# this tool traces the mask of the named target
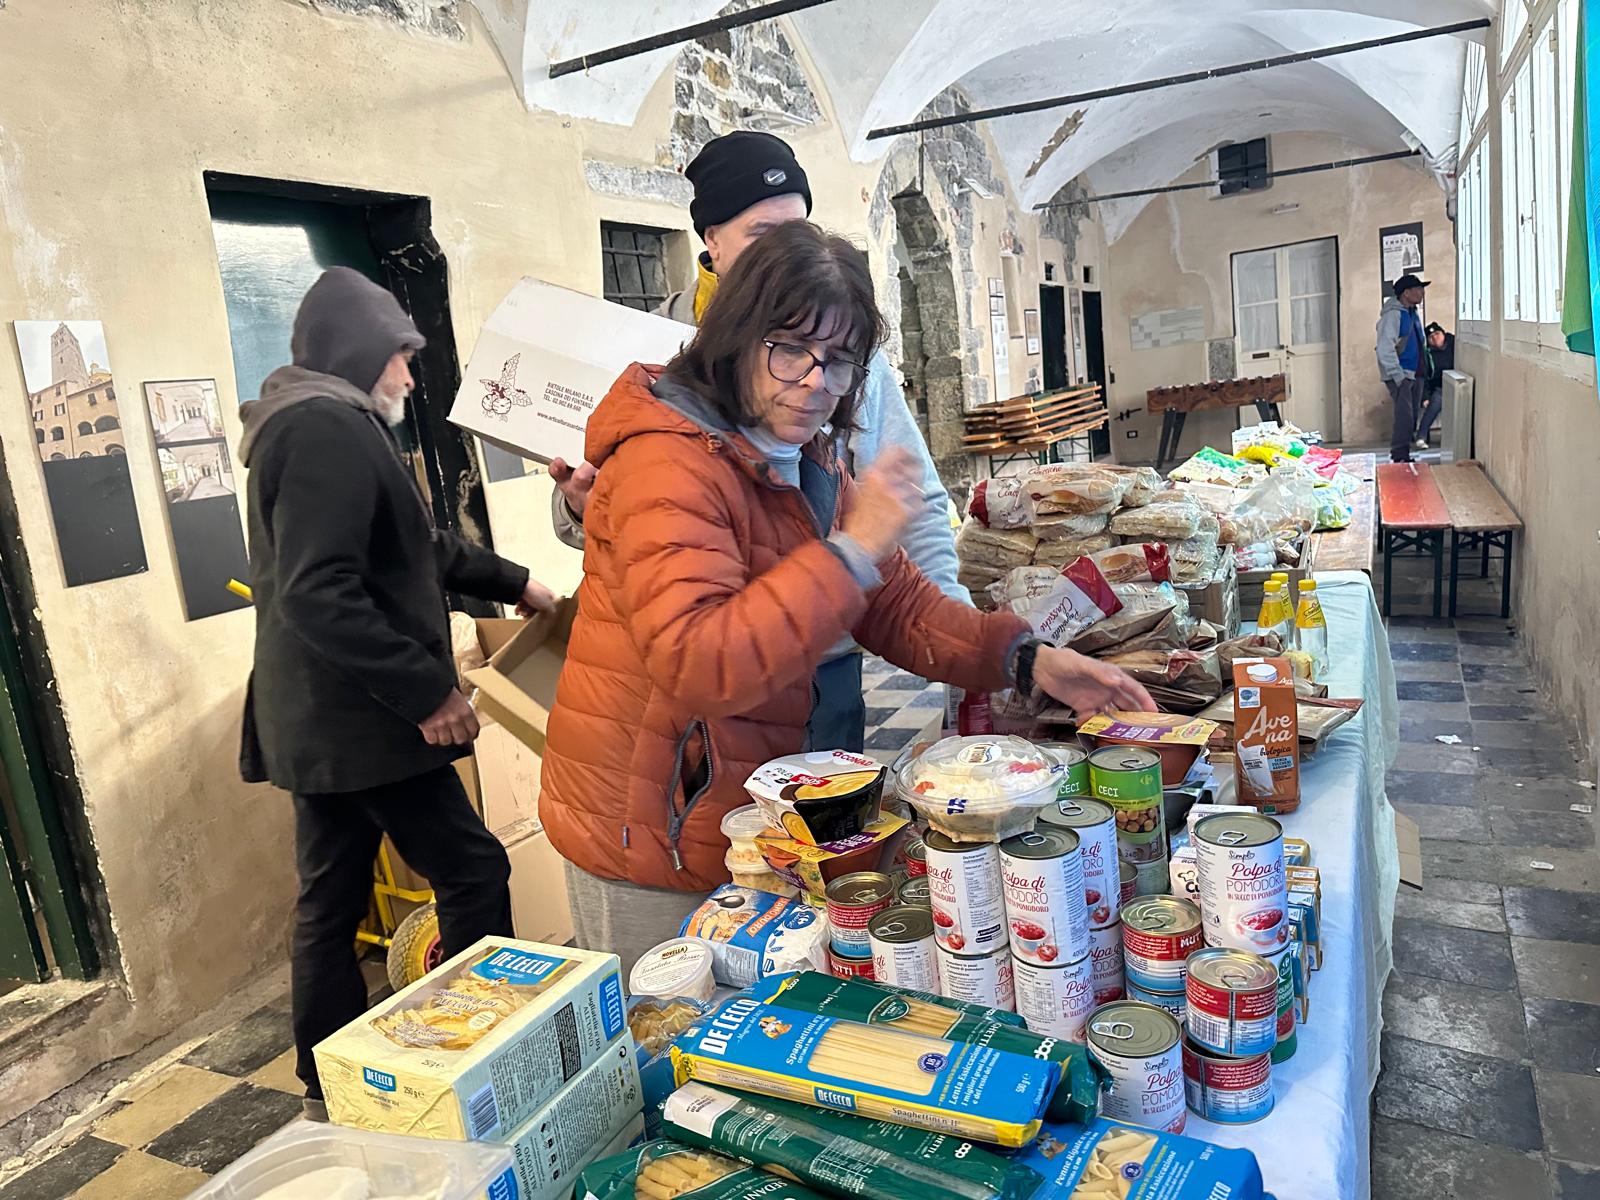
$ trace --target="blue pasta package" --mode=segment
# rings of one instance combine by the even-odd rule
[[[1274,1200],[1265,1190],[1256,1156],[1248,1150],[1223,1148],[1203,1140],[1127,1125],[1101,1118],[1087,1124],[1046,1123],[1031,1144],[1014,1157],[1046,1180],[1032,1200],[1218,1200]]]

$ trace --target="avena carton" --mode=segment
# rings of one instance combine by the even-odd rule
[[[615,955],[504,938],[486,938],[318,1044],[314,1053],[331,1121],[341,1125],[441,1139],[505,1141],[621,1038],[632,1055],[632,1039],[626,1028],[619,959]]]
[[[1291,664],[1284,658],[1247,658],[1236,660],[1233,667],[1235,735],[1235,777],[1238,802],[1271,815],[1292,812],[1299,804],[1299,754],[1298,711]]]

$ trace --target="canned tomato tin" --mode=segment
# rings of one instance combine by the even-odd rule
[[[1089,927],[1078,835],[1072,829],[1048,827],[1014,836],[999,844],[1005,910],[1010,929],[1010,945],[1017,959],[1045,967],[1085,959],[1089,952]]]
[[[1131,982],[1125,982],[1125,998],[1156,1006],[1169,1013],[1182,1024],[1186,1018],[1187,1007],[1185,993],[1181,991],[1162,991],[1143,988]]]
[[[871,958],[859,959],[843,957],[836,954],[830,949],[828,953],[828,961],[831,975],[842,978],[856,978],[874,980],[873,966]]]
[[[931,907],[929,885],[926,875],[910,875],[897,886],[896,895],[898,902],[925,908]]]
[[[1276,1042],[1271,1055],[1272,1062],[1280,1063],[1293,1056],[1297,1045],[1293,951],[1287,947],[1276,954],[1264,957],[1277,976],[1276,1004]]]
[[[1041,748],[1049,752],[1064,768],[1058,792],[1058,799],[1087,796],[1091,794],[1087,752],[1075,743],[1040,743]]]
[[[1092,958],[1086,955],[1076,962],[1046,966],[1039,965],[1013,954],[1013,974],[1016,1012],[1022,1017],[1029,1030],[1042,1035],[1083,1043],[1085,1035],[1085,1024],[1095,1005]]]
[[[1289,944],[1289,929],[1282,829],[1275,819],[1255,812],[1243,811],[1206,817],[1195,824],[1193,832],[1201,907],[1205,915],[1205,939],[1210,946],[1229,946],[1271,956]]]
[[[1182,1044],[1184,1086],[1188,1108],[1202,1118],[1220,1124],[1246,1124],[1262,1119],[1272,1111],[1273,1101],[1268,1053],[1262,1052],[1243,1057],[1218,1056],[1193,1043],[1192,1034]]]
[[[1095,1003],[1098,1005],[1121,999],[1124,994],[1124,954],[1122,942],[1122,924],[1118,921],[1106,927],[1092,930],[1090,937],[1091,947],[1090,954]]]
[[[1117,848],[1114,815],[1109,806],[1087,797],[1073,797],[1042,808],[1038,821],[1038,825],[1072,829],[1079,838],[1079,855],[1084,882],[1087,913],[1091,928],[1104,928],[1116,922],[1125,894],[1130,899],[1132,892],[1119,886],[1121,866]],[[1133,877],[1131,872],[1128,876],[1130,889]]]
[[[1119,842],[1125,846],[1144,846],[1159,840],[1163,849],[1160,857],[1165,857],[1165,830],[1160,757],[1153,752],[1139,747],[1113,745],[1095,750],[1088,758],[1092,793],[1094,797],[1109,805],[1114,810]],[[1125,853],[1125,857],[1138,862],[1136,855]]]
[[[1012,962],[1009,949],[1004,947],[984,955],[962,955],[950,953],[942,946],[936,946],[939,992],[944,997],[983,1007],[1009,1012],[1014,1011],[1015,1000]]]
[[[936,938],[941,948],[953,954],[982,955],[1009,945],[998,847],[992,843],[959,843],[934,830],[925,839],[927,874]]]
[[[872,918],[868,928],[872,952],[873,978],[878,982],[925,992],[936,992],[939,987],[932,916],[930,909],[902,904],[885,909]]]
[[[1089,1018],[1087,1030],[1088,1053],[1104,1067],[1110,1078],[1110,1088],[1101,1096],[1100,1115],[1115,1121],[1180,1134],[1186,1122],[1184,1078],[1180,1045],[1181,1027],[1171,1014],[1153,1006],[1133,1001],[1120,1001],[1098,1007]]]
[[[910,841],[905,848],[906,869],[908,876],[913,877],[925,876],[927,872],[927,863],[925,846],[923,840],[919,838]]]
[[[1120,906],[1124,906],[1132,901],[1137,895],[1138,872],[1134,864],[1122,859],[1119,854],[1118,863]]]
[[[1166,848],[1164,844],[1151,843],[1147,845],[1132,848],[1141,852],[1144,857],[1134,858],[1124,854],[1121,860],[1134,871],[1134,896],[1168,895],[1170,890],[1170,860],[1166,855]],[[1119,844],[1119,849],[1126,851],[1129,847]]]
[[[870,919],[894,903],[894,889],[888,875],[877,872],[856,872],[836,878],[826,887],[827,913],[831,929],[831,946],[834,953],[842,957],[856,959],[870,959],[872,953],[867,931]]]
[[[1148,990],[1161,991],[1181,991],[1184,987],[1186,959],[1203,945],[1200,912],[1195,906],[1179,898],[1158,895],[1138,897],[1124,909],[1122,917],[1126,980]]]
[[[1188,959],[1186,989],[1189,1013],[1187,1023],[1188,1035],[1203,1051],[1234,1057],[1270,1053],[1277,1041],[1278,999],[1278,974],[1275,966],[1255,953],[1229,948],[1209,948],[1197,951]]]

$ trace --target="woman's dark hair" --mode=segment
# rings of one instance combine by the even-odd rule
[[[843,353],[865,367],[883,339],[885,325],[876,306],[867,256],[843,237],[827,233],[807,221],[797,220],[780,224],[745,249],[720,283],[692,341],[666,366],[665,376],[693,390],[715,408],[731,426],[749,426],[757,423],[746,392],[752,369],[765,362],[764,340],[777,330],[789,331],[804,340],[832,337],[841,321],[849,332]],[[857,386],[839,400],[830,420],[835,432],[851,430],[866,374],[864,368]]]

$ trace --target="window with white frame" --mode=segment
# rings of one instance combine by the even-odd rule
[[[1488,321],[1490,317],[1489,189],[1486,165],[1488,157],[1487,145],[1481,141],[1468,155],[1458,174],[1457,249],[1458,281],[1458,316],[1461,321]]]

